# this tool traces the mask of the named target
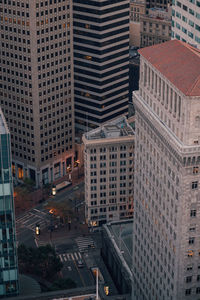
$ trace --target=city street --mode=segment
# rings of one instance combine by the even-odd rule
[[[48,203],[48,199],[45,203],[41,204],[36,207],[31,209],[25,213],[22,214],[16,217],[16,228],[17,238],[18,244],[23,243],[29,246],[38,246],[38,244],[35,245],[34,238],[35,240],[35,230],[36,224],[39,225],[41,234],[43,233],[47,233],[51,224],[51,217],[48,211],[45,207]],[[56,202],[64,202],[69,205],[75,210],[83,208],[84,202],[76,200],[72,203],[73,199],[76,197],[77,193],[82,193],[84,190],[84,181],[75,186],[71,186],[63,190],[58,192],[55,196],[50,196],[49,200],[52,200]],[[84,209],[82,213],[79,222],[84,222]],[[40,245],[44,245],[43,241]],[[78,227],[78,223],[76,226]]]
[[[28,246],[38,247],[50,244],[55,248],[57,255],[63,264],[63,267],[61,273],[64,278],[71,278],[77,285],[77,287],[82,287],[94,285],[94,279],[90,268],[87,264],[88,258],[88,251],[95,248],[96,246],[95,242],[90,234],[89,234],[87,225],[85,224],[84,209],[84,200],[76,196],[84,192],[84,183],[82,182],[74,186],[69,187],[59,192],[54,196],[52,196],[44,203],[24,213],[16,218],[16,227],[18,244],[23,243]],[[46,208],[48,201],[58,202],[63,202],[70,206],[74,212],[73,217],[71,220],[70,228],[68,223],[64,224],[59,224],[55,227],[56,216],[51,215]],[[35,236],[35,231],[36,223],[40,228],[40,234]]]

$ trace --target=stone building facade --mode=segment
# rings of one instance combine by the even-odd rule
[[[112,122],[106,124],[101,127],[91,131],[83,135],[84,151],[85,183],[85,208],[86,218],[89,226],[98,226],[109,221],[115,221],[126,218],[132,217],[133,211],[133,177],[134,141],[134,132],[132,128],[128,123],[125,117],[121,117]]]
[[[148,10],[148,14],[144,15],[141,16],[140,21],[140,47],[144,47],[149,46],[167,41],[171,39],[171,9],[166,10],[158,8],[152,8]]]
[[[173,1],[172,9],[172,38],[175,39],[181,40],[190,44],[199,49],[200,49],[200,1],[195,1],[191,0],[191,1],[182,0],[180,1]]]
[[[13,174],[18,181],[28,177],[35,181],[37,186],[51,182],[66,174],[68,168],[72,168],[74,153],[74,110],[73,57],[72,22],[72,0],[43,1],[33,0],[21,0],[19,1],[1,1],[1,15],[0,19],[1,33],[0,66],[0,101],[11,135],[11,144],[13,163]]]
[[[132,299],[137,300],[145,299],[150,300],[160,299],[183,300],[187,299],[198,300],[200,296],[200,256],[199,245],[200,223],[199,219],[200,213],[200,138],[199,134],[200,122],[200,79],[199,75],[200,63],[200,52],[194,48],[182,42],[175,40],[139,50],[141,57],[140,72],[140,90],[133,93],[133,101],[136,109],[135,166],[134,193],[134,216],[133,275],[134,279]]]
[[[140,17],[145,14],[145,1],[141,0],[134,0],[130,1],[130,46],[140,47]]]

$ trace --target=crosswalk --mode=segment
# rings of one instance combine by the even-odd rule
[[[16,218],[16,229],[17,235],[19,231],[22,231],[19,229],[26,228],[27,228],[33,231],[35,231],[35,227],[37,223],[40,227],[40,229],[42,229],[48,226],[50,223],[49,217],[46,211],[36,209],[36,208],[33,209],[23,215]]]
[[[95,246],[94,243],[93,239],[90,237],[79,237],[75,239],[76,242],[79,250],[80,252],[84,252],[84,251],[89,249],[90,248]]]
[[[72,252],[74,253],[69,253],[59,254],[58,257],[60,258],[61,262],[74,261],[74,260],[78,261],[78,260],[82,259],[82,256],[80,252]]]
[[[41,240],[42,239],[35,238],[35,240],[34,240],[37,247],[46,246],[48,243],[49,245],[49,242]]]

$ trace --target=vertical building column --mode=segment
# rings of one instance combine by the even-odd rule
[[[170,88],[170,110],[172,113],[173,109],[173,90],[174,89]]]

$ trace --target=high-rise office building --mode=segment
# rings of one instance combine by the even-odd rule
[[[66,169],[72,166],[74,146],[73,72],[72,10],[71,0],[51,0],[45,1],[37,0],[0,1],[1,13],[0,21],[1,31],[0,70],[0,102],[10,130],[13,162],[13,172],[18,180],[29,176],[39,185],[51,182],[66,173]]]
[[[181,40],[190,44],[199,49],[200,49],[200,1],[193,1],[181,0],[179,1],[173,1],[172,10],[172,38],[175,39]]]
[[[128,99],[129,89],[128,84],[129,62],[129,0],[100,0],[94,1],[74,0],[73,4],[74,28],[74,67],[75,99],[75,125],[77,130],[84,131],[100,126],[103,123],[122,115],[128,114]]]
[[[87,221],[89,226],[98,226],[110,221],[115,221],[132,217],[133,213],[133,179],[134,135],[134,131],[125,117],[120,117],[106,124],[83,135],[84,153],[85,179],[85,212]]]
[[[0,108],[0,297],[5,296],[14,296],[18,294],[18,271],[17,262],[16,247],[15,228],[14,217],[13,194],[12,177],[11,160],[10,139],[10,135],[2,112]]]
[[[134,198],[133,269],[134,282],[132,299],[161,300],[183,300],[187,299],[198,300],[200,296],[200,249],[199,245],[200,223],[200,134],[200,52],[196,49],[185,43],[176,40],[172,40],[165,43],[141,49],[140,78],[140,84],[139,91],[133,92],[133,100],[136,112],[135,163]]]

